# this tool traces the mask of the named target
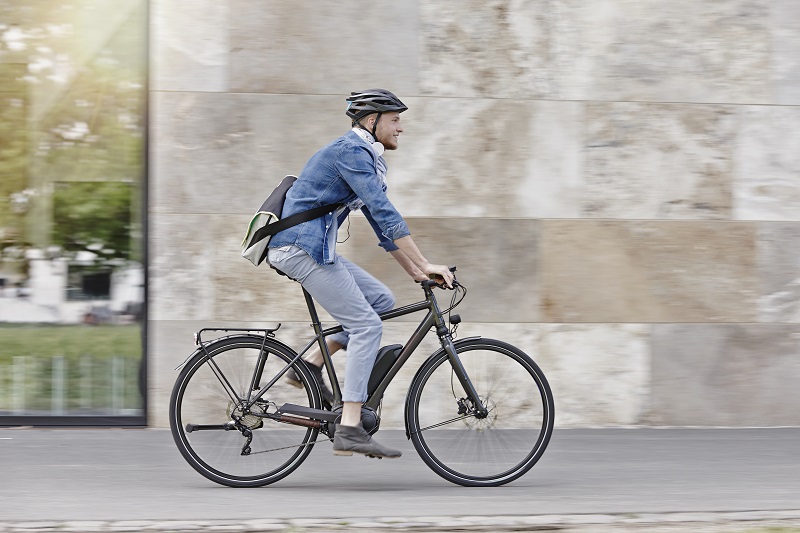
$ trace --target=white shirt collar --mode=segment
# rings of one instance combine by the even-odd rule
[[[371,133],[362,128],[356,126],[351,129],[362,138],[366,142],[370,145],[377,156],[381,156],[384,152],[385,148],[381,142],[375,141]]]

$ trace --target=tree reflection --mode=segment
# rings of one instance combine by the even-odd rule
[[[145,166],[147,1],[137,0],[0,0],[0,338],[16,340],[0,353],[0,414],[48,411],[61,415],[78,408],[97,413],[136,413],[142,404],[130,392],[138,389],[138,367],[141,356],[140,324],[143,295],[143,189]]]

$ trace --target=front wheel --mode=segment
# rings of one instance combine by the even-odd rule
[[[411,440],[423,461],[436,473],[451,482],[466,486],[499,486],[519,478],[534,466],[544,452],[552,433],[554,421],[554,401],[548,382],[540,369],[525,353],[510,345],[497,340],[477,338],[460,341],[455,344],[457,355],[488,413],[481,415],[469,399],[455,374],[445,351],[440,350],[430,357],[417,373],[410,387],[406,407],[406,421]]]

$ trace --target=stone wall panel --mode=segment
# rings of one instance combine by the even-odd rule
[[[386,155],[391,199],[404,216],[491,217],[580,217],[579,202],[582,195],[580,133],[583,106],[579,103],[522,100],[478,99],[412,98],[407,102],[410,108],[402,115],[405,132],[400,136],[400,149]]]
[[[240,195],[254,192],[254,187],[248,185],[259,173],[253,124],[250,119],[252,97],[243,98],[236,95],[217,93],[180,92],[176,93],[158,93],[154,103],[155,120],[153,125],[152,150],[155,171],[160,178],[153,183],[150,212],[185,213],[224,213],[224,202],[236,203],[243,209]]]
[[[772,54],[771,58],[772,72],[773,94],[772,102],[781,105],[800,105],[800,34],[796,31],[800,24],[800,4],[792,0],[777,0],[769,2],[770,10],[770,27],[772,35]]]
[[[800,223],[776,222],[765,222],[758,225],[758,270],[761,290],[759,303],[760,321],[768,323],[800,323]]]
[[[559,427],[625,425],[641,424],[646,418],[649,408],[650,378],[650,326],[640,324],[543,324],[528,328],[536,332],[538,347],[533,354],[551,384],[556,404],[556,422]]]
[[[466,320],[482,322],[503,322],[538,321],[539,294],[537,241],[538,237],[538,221],[522,219],[485,219],[467,218],[456,221],[448,218],[409,218],[408,222],[412,236],[422,252],[429,261],[459,268],[456,274],[468,289],[468,295],[456,311]],[[422,291],[388,253],[377,246],[377,238],[363,217],[352,216],[348,240],[336,249],[383,281],[393,290],[399,306],[423,299]],[[442,291],[436,293],[442,307],[451,300],[452,292]],[[341,237],[348,231],[344,228],[339,230]]]
[[[797,356],[800,349],[800,328],[796,325],[768,324],[665,324],[654,326],[652,393],[653,410],[651,423],[657,425],[702,426],[753,426],[800,425],[800,389],[796,386],[800,378],[800,361]]]
[[[737,122],[735,109],[731,106],[712,106],[675,104],[609,103],[586,103],[583,150],[585,187],[582,192],[581,213],[586,218],[641,219],[728,219],[731,214],[731,190],[733,149]]]
[[[654,0],[607,0],[591,2],[565,0],[550,3],[554,27],[550,44],[554,84],[553,96],[564,99],[622,101],[737,103],[763,102],[769,99],[771,36],[769,29],[770,14],[767,2],[740,0],[721,2],[697,2],[693,0],[680,0],[667,3]]]
[[[733,198],[734,204],[734,218],[741,220],[787,220],[800,221],[800,181],[797,177],[800,169],[800,108],[783,106],[744,106],[739,110],[740,122],[735,153]]]
[[[211,223],[212,215],[174,215],[162,214],[150,219],[149,282],[148,319],[151,323],[166,320],[211,320],[216,297],[215,286],[212,280],[216,251],[209,244],[208,236],[200,233],[199,228],[207,228]]]
[[[344,113],[345,96],[246,95],[230,94],[174,93],[156,93],[152,144],[154,168],[159,177],[154,183],[151,198],[151,211],[156,212],[252,214],[286,174],[299,174],[309,157],[325,142],[347,131],[351,125]],[[285,126],[304,115],[316,116],[317,120],[305,122],[301,129]],[[318,143],[310,143],[308,139],[317,139]]]
[[[171,2],[167,0],[151,0],[149,4],[151,13],[151,89],[161,91],[202,91],[219,92],[228,90],[229,47],[229,32],[228,25],[229,13],[228,2],[209,0],[195,0],[191,2]]]
[[[420,28],[420,83],[422,94],[442,96],[529,99],[552,96],[549,58],[552,44],[549,28],[551,16],[550,0],[538,0],[525,2],[501,0],[470,0],[453,3],[445,0],[419,2]]]
[[[600,221],[543,221],[540,236],[542,320],[546,322],[717,322],[757,320],[758,287],[756,279],[755,226],[747,223],[714,222]]]
[[[418,19],[416,2],[400,2],[367,4],[350,0],[335,2],[321,2],[317,0],[272,0],[268,2],[255,2],[248,0],[230,0],[230,45],[230,85],[233,92],[308,94],[347,94],[354,90],[386,86],[401,94],[416,92],[418,56],[416,39]]]

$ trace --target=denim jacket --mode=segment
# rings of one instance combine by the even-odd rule
[[[385,186],[377,171],[378,157],[369,144],[352,130],[320,150],[309,160],[288,192],[282,215],[284,217],[322,205],[341,202],[345,207],[319,218],[286,229],[273,236],[269,244],[270,249],[294,244],[303,249],[320,265],[334,263],[338,228],[350,212],[350,207],[357,199],[364,203],[361,209],[378,237],[380,246],[389,252],[398,249],[393,241],[410,234],[407,224],[388,199]]]

